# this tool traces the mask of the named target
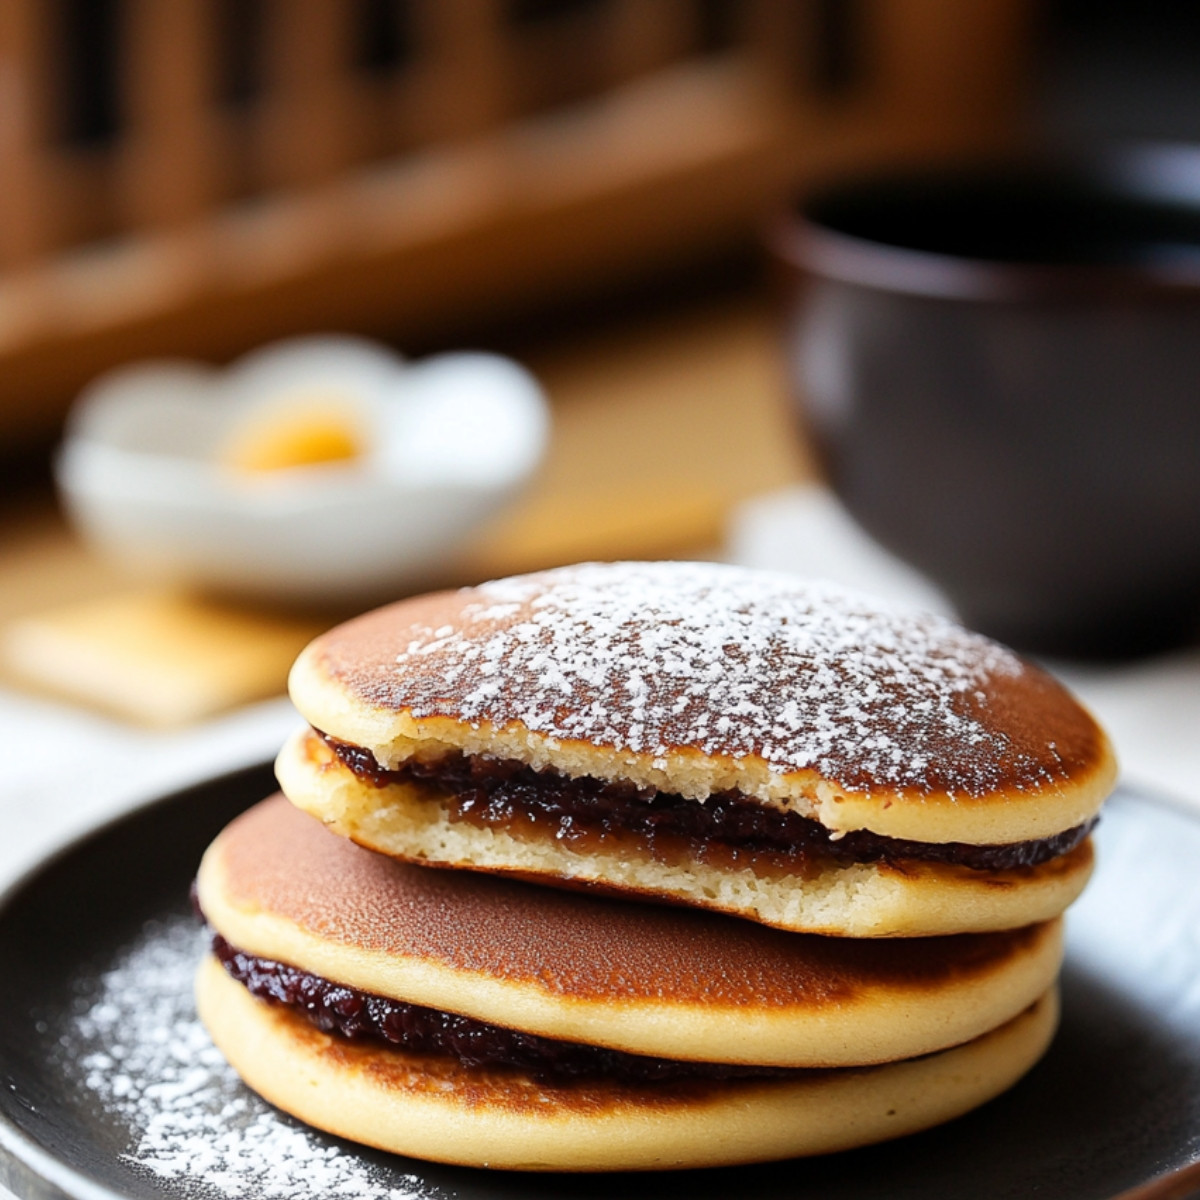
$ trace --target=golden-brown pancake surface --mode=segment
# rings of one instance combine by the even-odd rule
[[[215,929],[237,948],[361,990],[555,1038],[682,1060],[797,1066],[862,1064],[918,1055],[968,1040],[1014,1016],[1050,986],[1062,956],[1059,921],[1002,933],[883,942],[800,936],[687,908],[630,903],[467,873],[414,868],[357,847],[276,797],[249,811],[227,828],[206,854],[199,875],[199,903]]]
[[[302,713],[324,733],[371,751],[385,767],[454,749],[657,788],[699,800],[725,789],[812,817],[833,831],[868,829],[884,835],[933,842],[1000,843],[1047,837],[1094,816],[1113,779],[1114,757],[1101,729],[1059,683],[1012,653],[941,618],[892,608],[828,585],[708,563],[589,563],[403,602],[347,623],[322,636],[302,654],[292,673],[292,694]]]

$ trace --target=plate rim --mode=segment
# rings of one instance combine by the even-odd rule
[[[22,1200],[132,1200],[130,1193],[112,1189],[70,1166],[30,1137],[10,1116],[0,1111],[0,1185],[8,1186]],[[163,793],[146,797],[75,832],[49,848],[16,874],[0,891],[0,921],[6,916],[9,908],[45,873],[65,859],[82,851],[87,842],[104,837],[125,823],[135,821],[151,809],[185,802],[187,795],[269,772],[274,759],[264,759],[200,778]],[[1122,780],[1116,786],[1109,799],[1125,796],[1131,801],[1164,809],[1200,827],[1200,808],[1180,798]],[[1194,1160],[1163,1175],[1153,1176],[1111,1198],[1181,1200],[1185,1194],[1174,1191],[1176,1179],[1190,1179],[1193,1172],[1200,1171],[1200,1154]],[[12,1183],[33,1186],[28,1193],[16,1191]]]
[[[0,1182],[23,1200],[131,1200],[129,1193],[116,1191],[71,1167],[32,1138],[4,1112],[0,1112]],[[135,821],[148,810],[183,802],[190,793],[219,787],[224,783],[266,772],[273,765],[273,759],[265,759],[197,779],[166,792],[145,797],[72,833],[46,850],[16,874],[0,891],[0,920],[23,892],[34,885],[41,876],[63,860],[81,851],[87,842],[103,837],[125,823]],[[7,1183],[10,1177],[16,1182],[34,1186],[27,1197]]]

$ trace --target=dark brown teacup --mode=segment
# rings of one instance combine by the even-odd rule
[[[794,273],[786,343],[799,410],[833,487],[864,528],[942,585],[969,624],[1031,652],[1114,657],[1187,641],[1200,631],[1200,151],[1155,149],[1115,154],[1068,166],[1031,163],[915,170],[853,181],[813,194],[775,231],[774,251]]]

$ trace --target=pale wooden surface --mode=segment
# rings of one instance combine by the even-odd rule
[[[769,306],[760,295],[703,304],[550,344],[525,358],[546,387],[553,406],[554,430],[545,466],[525,496],[473,540],[450,582],[463,582],[590,558],[707,556],[719,552],[726,516],[738,501],[806,476],[808,468],[787,415],[775,325]],[[119,614],[167,605],[177,621],[184,606],[149,596],[139,583],[84,549],[49,503],[24,500],[0,511],[0,636],[31,628],[26,618],[35,617],[36,649],[56,627],[63,633],[56,666],[49,651],[41,682],[52,688],[62,682],[61,655],[79,652],[80,631],[114,629],[113,638],[96,647],[96,661],[116,662],[129,624]],[[245,670],[229,676],[225,693],[211,690],[208,650],[220,610],[198,615],[194,673],[188,674],[186,653],[179,657],[181,688],[204,689],[210,712],[282,689],[286,667],[306,631],[293,615],[279,613],[278,654],[244,659]],[[15,674],[11,660],[0,676],[9,684],[39,673]],[[128,656],[131,692],[144,663]],[[343,613],[309,617],[311,633]],[[241,621],[229,615],[231,641],[245,636]],[[111,694],[106,708],[135,710],[136,694],[124,706]]]
[[[588,558],[673,556],[716,549],[723,537],[725,515],[741,499],[794,481],[808,470],[788,417],[775,324],[766,302],[756,297],[660,318],[647,327],[609,332],[538,354],[529,363],[547,387],[555,407],[555,433],[545,469],[527,497],[481,536],[463,564],[468,575],[484,577]]]
[[[0,628],[0,656],[13,675],[37,687],[150,727],[171,728],[199,721],[237,705],[276,695],[292,661],[318,630],[309,620],[254,611],[169,589],[135,588],[104,597],[52,607],[42,614],[22,617]]]

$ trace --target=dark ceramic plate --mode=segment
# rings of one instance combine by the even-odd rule
[[[691,1200],[729,1196],[797,1200],[1052,1197],[1057,1200],[1106,1199],[1170,1172],[1193,1172],[1200,1150],[1200,817],[1123,789],[1112,801],[1099,833],[1102,869],[1071,917],[1062,1029],[1047,1057],[1013,1091],[946,1127],[883,1146],[828,1157],[756,1167],[658,1175],[577,1177],[498,1174],[432,1165],[366,1152],[306,1129],[256,1099],[231,1078],[195,1026],[186,984],[200,936],[189,926],[187,888],[202,849],[227,819],[272,789],[269,768],[261,767],[204,784],[141,809],[66,848],[13,889],[0,904],[0,1176],[20,1197],[244,1197],[255,1200],[304,1196],[439,1200],[685,1195]]]

